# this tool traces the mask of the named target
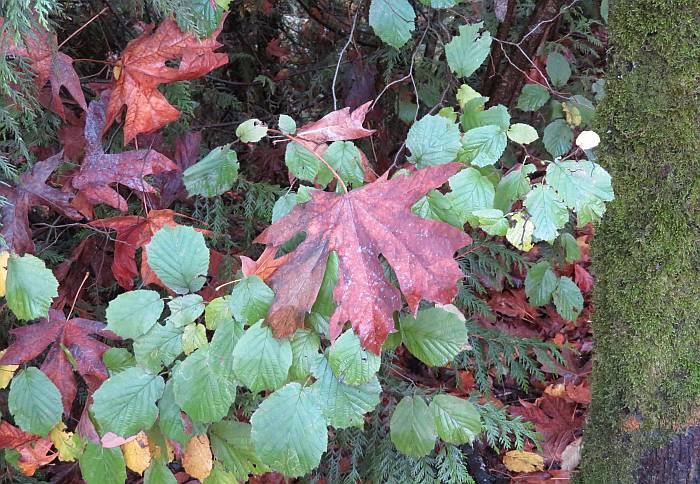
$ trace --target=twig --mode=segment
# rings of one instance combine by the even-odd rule
[[[361,0],[358,6],[355,14],[353,20],[350,33],[347,41],[341,50],[339,56],[336,66],[332,84],[332,93],[334,106],[334,110],[338,109],[337,105],[336,86],[337,78],[339,71],[342,59],[347,49],[352,42],[357,21],[361,8],[363,4],[363,0]]]
[[[518,44],[519,45],[531,35],[535,33],[542,25],[555,21],[558,17],[562,15],[564,11],[569,9],[581,0],[573,0],[571,3],[561,8],[559,12],[552,18],[541,21],[532,28],[528,33],[523,36]]]
[[[237,280],[233,280],[220,285],[215,288],[215,292],[217,292],[223,288],[227,286],[241,281],[241,279],[235,279]]]
[[[90,19],[84,24],[65,39],[57,46],[57,51],[66,43],[85,28],[92,22],[96,19],[106,11],[109,10],[109,7],[105,7]]]
[[[80,285],[77,291],[72,304],[70,310],[66,319],[68,320],[70,319],[72,314],[78,298],[83,287],[89,276],[89,272],[86,272]]]

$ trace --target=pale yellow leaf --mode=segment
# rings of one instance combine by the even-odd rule
[[[562,104],[563,111],[564,111],[567,123],[573,126],[579,126],[582,121],[582,117],[579,109],[575,106],[566,102]]]
[[[532,249],[533,246],[532,239],[534,231],[534,223],[529,219],[525,219],[522,214],[516,213],[511,217],[515,224],[514,226],[509,228],[506,234],[506,239],[515,247],[526,252]]]
[[[73,462],[81,455],[82,451],[79,441],[76,437],[73,432],[66,432],[66,426],[62,421],[50,431],[49,437],[54,446],[58,451],[60,460],[64,462]]]
[[[189,475],[201,481],[208,477],[211,472],[213,465],[213,457],[211,452],[209,438],[205,433],[192,438],[188,443],[183,456],[182,463],[185,470]]]
[[[151,454],[149,446],[149,442],[146,435],[143,431],[136,435],[136,438],[122,445],[121,446],[124,456],[126,466],[133,471],[141,475],[149,467],[151,460]]]
[[[503,462],[507,469],[512,472],[522,472],[526,473],[531,472],[540,471],[544,469],[544,461],[542,456],[534,453],[523,451],[513,450],[506,453],[504,457]]]
[[[4,297],[6,292],[6,287],[7,265],[9,257],[9,251],[0,251],[0,297]]]

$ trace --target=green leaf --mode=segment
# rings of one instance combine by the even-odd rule
[[[380,368],[381,362],[381,357],[363,348],[359,339],[352,329],[349,329],[336,339],[330,348],[328,355],[329,363],[334,372],[342,382],[352,385],[356,385],[366,383],[370,381]]]
[[[329,319],[335,311],[336,305],[333,299],[333,291],[337,282],[338,276],[338,257],[336,251],[330,251],[321,285],[315,302],[306,318],[305,322],[318,333],[329,337]]]
[[[197,349],[207,346],[208,343],[205,326],[197,323],[193,323],[186,326],[182,335],[182,347],[184,354],[189,355]]]
[[[609,10],[609,0],[601,0],[600,7],[600,12],[601,16],[607,25],[608,22]]]
[[[212,356],[213,341],[209,347],[198,349],[177,366],[173,373],[175,400],[180,407],[193,421],[207,423],[219,421],[228,414],[229,409],[236,397],[236,386],[230,371],[226,368],[222,367],[220,359]]]
[[[509,227],[509,223],[501,210],[495,209],[481,209],[473,212],[473,214],[477,219],[479,227],[485,232],[490,235],[497,236],[505,236]]]
[[[454,6],[458,4],[461,0],[431,0],[430,3],[431,7],[440,9],[441,8],[449,8]]]
[[[163,435],[170,439],[174,440],[185,446],[193,436],[203,432],[205,429],[203,425],[195,422],[192,423],[192,428],[188,431],[183,420],[181,410],[175,400],[174,387],[174,383],[171,378],[166,383],[162,398],[158,401],[159,416],[158,420],[160,429]]]
[[[502,105],[495,106],[483,111],[483,105],[474,105],[474,102],[470,102],[466,108],[460,119],[461,126],[465,132],[475,128],[493,125],[500,127],[504,131],[508,130],[511,118],[506,107]]]
[[[292,364],[289,370],[289,379],[294,380],[303,381],[311,372],[312,367],[321,356],[319,352],[320,343],[320,339],[319,335],[311,331],[298,328],[291,340],[292,358]]]
[[[267,126],[258,119],[253,118],[246,121],[238,126],[235,133],[240,140],[245,143],[254,143],[258,142],[267,135]]]
[[[132,367],[112,376],[102,384],[93,396],[92,410],[102,432],[112,432],[123,437],[132,436],[142,430],[149,429],[155,421],[158,414],[156,402],[162,395],[165,384],[162,377],[150,374],[138,367]]]
[[[403,342],[409,351],[413,355],[428,366],[444,366],[455,357],[467,342],[467,332],[464,319],[457,314],[438,307],[419,310],[415,318],[408,314],[401,318],[400,327]]]
[[[554,303],[558,313],[563,318],[570,321],[575,322],[583,307],[584,300],[580,290],[573,280],[568,277],[561,277],[553,296]]]
[[[550,92],[542,85],[533,83],[534,84],[525,84],[517,101],[517,109],[527,112],[533,112],[538,110],[548,102],[550,98]]]
[[[199,195],[205,197],[212,197],[220,195],[231,189],[238,176],[239,165],[236,152],[227,144],[214,149],[200,161],[186,169],[183,174],[183,180],[189,196]]]
[[[565,57],[558,52],[552,52],[547,56],[546,71],[553,84],[558,87],[565,85],[571,76],[572,72],[569,63]]]
[[[203,482],[203,484],[234,484],[240,481],[239,480],[233,473],[226,470],[223,465],[219,461],[214,461],[213,466],[211,473],[207,476]],[[240,480],[245,480],[244,478]]]
[[[488,178],[484,176],[475,168],[470,168],[465,169],[454,175],[449,180],[449,184],[452,191],[446,195],[447,198],[461,215],[463,221],[473,222],[476,220],[473,214],[474,210],[493,208],[495,193],[494,186]]]
[[[473,74],[481,65],[487,57],[489,53],[492,40],[490,34],[486,29],[480,36],[479,31],[483,26],[483,21],[475,24],[460,25],[459,30],[459,35],[455,36],[445,47],[445,52],[450,69],[459,77],[467,77]]]
[[[217,4],[212,4],[211,0],[191,0],[188,5],[193,11],[191,15],[182,15],[182,21],[179,14],[176,18],[181,29],[184,33],[192,28],[187,21],[191,19],[194,23],[196,32],[203,37],[209,37],[215,31],[219,24],[225,7],[220,6],[221,0],[215,3]]]
[[[231,379],[234,379],[234,369],[233,352],[235,347],[244,334],[244,329],[243,324],[237,321],[218,326],[212,338],[210,346],[210,355],[213,361],[217,361],[220,371]]]
[[[512,171],[499,180],[495,193],[494,206],[504,212],[509,212],[513,203],[528,194],[531,188],[531,184],[528,175],[534,173],[537,169],[531,164],[525,164],[517,170]]]
[[[414,397],[404,397],[396,407],[390,421],[390,437],[398,451],[405,455],[416,458],[428,455],[434,448],[437,435],[435,420],[424,400],[419,396]]]
[[[297,126],[295,120],[286,114],[279,115],[279,120],[278,124],[281,131],[287,134],[293,135],[297,130]]]
[[[356,386],[347,385],[339,380],[333,372],[328,361],[325,357],[321,357],[317,360],[313,371],[316,381],[311,388],[315,393],[323,414],[330,425],[337,429],[352,427],[361,427],[364,423],[364,415],[374,409],[379,403],[381,391],[381,386],[376,376],[372,377],[369,382]]]
[[[107,325],[106,329],[111,331],[123,338],[129,338],[134,339],[148,332],[158,320],[164,308],[164,303],[160,296],[157,292],[149,290],[135,290],[121,294],[109,302],[106,312]]]
[[[315,393],[309,388],[303,388],[299,383],[293,382],[276,391],[264,400],[251,417],[252,430],[251,434],[256,452],[264,464],[288,477],[298,477],[306,474],[319,465],[321,457],[327,448],[328,438],[326,423],[315,397]]]
[[[431,115],[426,115],[411,126],[406,139],[406,147],[410,150],[411,154],[408,160],[413,163],[419,168],[423,168],[427,166],[444,164],[454,161],[461,146],[459,129],[457,125],[444,117]]]
[[[217,460],[223,463],[226,469],[232,473],[238,481],[243,482],[247,481],[249,475],[260,475],[267,471],[266,467],[257,455],[251,437],[251,425],[233,421],[225,420],[212,425],[209,432],[213,453]]]
[[[134,357],[126,348],[110,348],[102,355],[102,359],[106,367],[108,368],[110,375],[118,373],[130,367],[136,366],[136,362]]]
[[[372,0],[370,5],[369,16],[369,23],[376,35],[380,37],[382,41],[398,49],[404,45],[410,38],[412,33],[415,28],[415,13],[410,3],[406,0]]]
[[[146,248],[149,265],[163,283],[175,292],[179,294],[199,291],[204,285],[209,264],[209,251],[205,243],[203,235],[190,227],[180,226],[165,226],[155,234]]]
[[[320,161],[305,147],[295,142],[291,142],[287,144],[285,155],[285,162],[291,174],[301,180],[314,181],[319,172],[320,166]]]
[[[139,365],[154,373],[158,373],[161,369],[163,365],[168,366],[182,353],[182,340],[183,328],[177,327],[170,321],[166,321],[165,325],[155,324],[146,334],[139,337],[134,340],[133,347],[135,358]]]
[[[177,484],[177,480],[163,459],[157,458],[153,458],[150,465],[145,471],[144,476],[143,484]]]
[[[230,296],[230,301],[233,317],[245,325],[250,325],[266,317],[270,306],[274,298],[274,292],[257,276],[250,276],[245,278],[235,286]]]
[[[569,152],[573,144],[574,136],[572,129],[563,119],[557,119],[545,127],[543,138],[543,141],[546,149],[554,158],[559,157]]]
[[[532,217],[532,221],[534,225],[534,236],[542,240],[550,242],[554,240],[558,235],[558,229],[562,228],[568,222],[569,214],[564,203],[560,200],[555,192],[550,186],[546,185],[538,184],[529,193],[525,199],[524,205]]]
[[[421,217],[445,222],[462,229],[464,223],[460,210],[456,209],[450,199],[437,190],[432,190],[416,202],[412,208],[413,212]]]
[[[471,100],[476,99],[487,99],[482,97],[480,93],[475,90],[470,86],[466,84],[462,84],[458,89],[456,96],[460,109],[464,109]],[[483,106],[483,103],[480,105]]]
[[[541,261],[529,268],[524,284],[526,294],[531,305],[536,306],[543,306],[549,303],[552,297],[552,294],[557,286],[557,277],[553,271],[548,261]]]
[[[197,320],[204,312],[205,308],[203,298],[196,294],[188,294],[176,298],[170,301],[168,305],[170,312],[168,319],[170,321],[177,327],[183,327]]]
[[[46,436],[61,420],[63,409],[60,392],[54,383],[40,370],[34,367],[29,367],[14,376],[11,383],[8,399],[8,404],[10,412],[14,418],[16,423],[23,431],[42,436]]]
[[[462,140],[462,147],[467,161],[474,165],[481,167],[492,165],[498,161],[505,150],[507,146],[507,138],[505,133],[500,127],[493,125],[489,125],[472,129],[466,132]]]
[[[109,448],[105,448],[88,440],[85,450],[79,458],[79,465],[82,479],[88,484],[125,484],[127,476],[125,463],[122,452],[120,447]]]
[[[273,207],[272,213],[272,217],[271,221],[274,223],[292,211],[292,210],[297,204],[297,193],[291,192],[280,197],[275,203]]]
[[[568,233],[563,233],[560,238],[561,244],[565,251],[565,258],[566,262],[574,262],[579,260],[582,256],[581,251],[575,238],[572,234]]]
[[[58,296],[58,283],[51,270],[47,269],[43,261],[32,255],[28,254],[21,257],[12,254],[7,261],[6,290],[6,298],[8,306],[19,320],[30,320],[48,316],[48,310],[53,298]]]
[[[517,123],[512,125],[511,125],[507,132],[508,138],[513,141],[520,144],[528,144],[533,142],[539,138],[537,131],[531,126],[527,124],[521,123]]]
[[[323,154],[324,159],[338,174],[345,183],[352,186],[357,187],[363,185],[364,176],[364,172],[361,161],[361,155],[359,149],[350,141],[336,141],[331,143]],[[333,180],[334,176],[326,166],[321,165],[319,171],[316,182],[324,186]]]
[[[610,175],[599,165],[587,160],[582,161],[556,161],[548,165],[545,181],[555,189],[566,205],[577,212],[585,213],[592,210],[597,211],[598,207],[604,206],[604,202],[612,201],[614,197]]]
[[[433,397],[430,408],[434,417],[438,435],[443,441],[457,445],[467,444],[472,442],[481,431],[482,428],[479,413],[472,403],[464,399],[445,394],[440,394]]]
[[[248,328],[233,351],[233,366],[234,372],[240,382],[255,393],[265,390],[274,390],[280,388],[287,380],[289,369],[292,363],[292,349],[288,339],[278,339],[273,336],[271,328],[261,321]]]
[[[205,324],[207,329],[212,330],[216,329],[219,324],[226,324],[233,321],[233,314],[230,302],[230,296],[223,296],[211,300],[207,305],[205,309]]]

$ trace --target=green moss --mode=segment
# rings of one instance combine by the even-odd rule
[[[594,318],[595,355],[592,382],[593,401],[584,441],[584,454],[579,481],[591,483],[635,482],[640,457],[680,427],[700,402],[700,229],[697,217],[700,164],[700,3],[695,0],[617,0],[611,13],[611,61],[606,88],[608,94],[599,111],[597,128],[604,138],[601,163],[612,173],[616,195],[591,247],[597,284],[593,298],[596,311]],[[625,430],[625,421],[642,423],[638,431]]]

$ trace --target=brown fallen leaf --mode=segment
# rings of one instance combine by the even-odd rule
[[[330,113],[323,117],[319,120],[302,126],[294,136],[308,142],[323,143],[330,141],[353,140],[369,136],[375,132],[374,130],[365,129],[362,125],[365,117],[371,105],[371,101],[360,106],[352,112],[349,107],[344,108]]]
[[[58,457],[58,452],[51,452],[52,442],[47,438],[42,438],[34,442],[30,442],[16,449],[20,454],[20,458],[17,463],[23,474],[27,476],[32,476],[38,468],[51,462]]]
[[[182,463],[185,470],[190,476],[202,481],[210,474],[213,467],[213,458],[209,439],[207,434],[202,434],[192,438],[187,445],[182,459]]]

